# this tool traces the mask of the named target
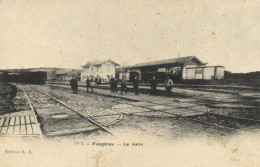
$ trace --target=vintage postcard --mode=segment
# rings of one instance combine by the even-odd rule
[[[213,167],[260,167],[260,104],[260,21],[260,2],[256,0],[221,0],[215,1],[197,0],[62,0],[0,0],[0,167],[7,167]]]

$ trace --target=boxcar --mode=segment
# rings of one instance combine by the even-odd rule
[[[47,73],[42,71],[38,71],[36,72],[24,72],[10,73],[8,76],[8,81],[11,82],[25,83],[32,84],[45,84],[45,82],[47,78]]]

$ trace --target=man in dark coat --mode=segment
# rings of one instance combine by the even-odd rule
[[[121,83],[121,94],[122,94],[124,90],[126,95],[127,93],[127,81],[124,76],[122,76]]]
[[[110,84],[110,88],[111,92],[115,93],[114,92],[114,85],[115,79],[112,74],[110,81],[109,79]]]
[[[137,75],[136,75],[133,81],[133,85],[134,91],[136,95],[139,95],[139,80]]]
[[[89,77],[87,77],[86,84],[87,88],[87,92],[89,92],[89,87],[91,89],[92,93],[94,92],[92,87],[91,84]]]
[[[118,81],[118,77],[116,77],[113,85],[114,91],[113,90],[113,94],[114,92],[117,93],[117,89]]]
[[[74,93],[77,94],[78,86],[77,82],[76,77],[74,77],[70,80],[70,84],[73,91],[73,95]]]
[[[151,93],[154,94],[156,93],[156,89],[157,87],[158,81],[157,81],[155,76],[154,75],[151,81],[150,80],[151,86]]]
[[[167,78],[165,82],[165,87],[167,95],[167,96],[171,96],[171,92],[173,84],[173,82],[169,77],[168,75]]]

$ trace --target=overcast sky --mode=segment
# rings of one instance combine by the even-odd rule
[[[196,56],[201,60],[212,65],[224,65],[228,71],[241,72],[260,71],[260,0],[220,0],[213,2],[206,0],[124,0],[39,0],[0,0],[0,68],[58,67],[79,68],[87,62],[96,58],[101,60],[110,58],[122,65],[133,65],[137,63],[178,57],[179,52],[181,57],[188,56]]]

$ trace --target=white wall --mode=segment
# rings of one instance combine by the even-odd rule
[[[209,80],[214,79],[215,67],[207,67],[209,68],[204,68],[204,78],[205,80]]]
[[[195,68],[193,69],[188,69],[190,68],[186,69],[186,79],[196,79],[195,76]]]
[[[218,80],[224,79],[224,74],[225,68],[223,67],[216,67],[216,79],[220,79]]]
[[[198,66],[190,65],[186,65],[188,66],[184,66],[183,69],[182,74],[182,78],[183,80],[190,79],[195,79],[195,69],[191,70],[193,69],[188,69],[188,70],[187,72],[187,68],[196,67]]]
[[[109,62],[108,63],[102,64],[102,73],[100,73],[100,76],[103,78],[107,78],[108,74],[110,77],[112,74],[114,78],[115,76],[115,67],[116,69],[115,65]]]

